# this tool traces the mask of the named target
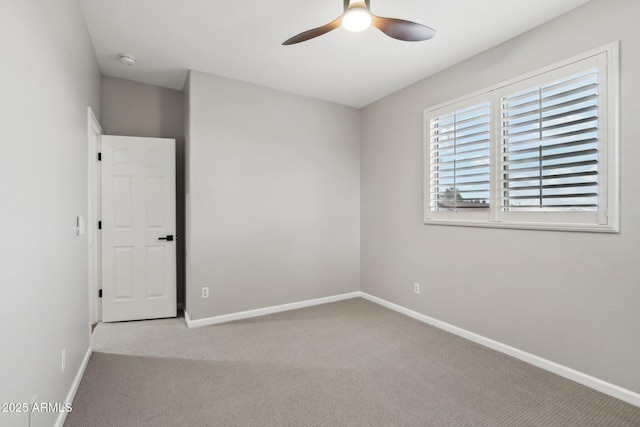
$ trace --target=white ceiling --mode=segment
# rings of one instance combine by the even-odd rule
[[[340,28],[315,39],[295,45],[281,46],[282,41],[303,31],[324,25],[342,14],[343,0],[79,0],[88,26],[103,74],[175,89],[182,89],[189,68],[359,108],[463,60],[514,37],[585,3],[590,0],[371,0],[371,11],[376,15],[410,20],[435,28],[438,33],[432,40],[421,42],[404,42],[392,39],[372,27],[362,33],[350,33]],[[130,68],[119,61],[119,53],[134,54],[138,63]]]

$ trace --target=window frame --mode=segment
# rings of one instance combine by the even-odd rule
[[[465,96],[428,108],[424,110],[423,174],[423,224],[501,228],[617,233],[620,231],[619,150],[619,105],[620,101],[619,78],[619,42],[617,41],[576,56]],[[521,89],[542,84],[560,76],[570,76],[574,70],[586,69],[589,63],[596,63],[599,71],[599,108],[598,115],[599,129],[598,178],[599,182],[598,210],[594,212],[571,211],[555,212],[505,212],[501,207],[502,123],[501,112],[502,98]],[[491,185],[490,206],[486,212],[452,211],[431,211],[431,119],[475,105],[489,101],[491,118],[490,123],[490,175]]]

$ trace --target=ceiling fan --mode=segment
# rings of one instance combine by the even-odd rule
[[[329,32],[341,26],[348,30],[353,32],[362,31],[368,28],[372,25],[390,37],[404,41],[422,41],[430,39],[435,36],[436,31],[429,27],[413,22],[400,19],[381,17],[377,16],[370,12],[370,0],[344,0],[344,13],[333,21],[323,26],[306,31],[288,39],[281,44],[286,45],[290,45],[306,41]]]

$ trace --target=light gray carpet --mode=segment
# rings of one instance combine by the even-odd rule
[[[540,369],[358,298],[349,300],[220,325],[188,330],[180,319],[97,325],[93,338],[94,351],[66,422],[67,427],[164,426],[510,426],[640,426],[640,409]]]

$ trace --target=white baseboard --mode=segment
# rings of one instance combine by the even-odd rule
[[[87,366],[92,353],[91,347],[89,347],[80,366],[65,400],[64,403],[72,403],[74,399]],[[67,412],[62,411],[64,412],[60,412],[53,427],[63,427],[67,416]]]
[[[361,292],[355,292],[309,300],[257,309],[234,313],[195,320],[191,320],[185,309],[185,318],[188,328],[198,327],[217,324],[265,315],[280,312],[328,303],[359,297],[362,297]]]
[[[438,328],[518,359],[588,387],[636,406],[640,407],[640,394],[634,392],[573,369],[499,342],[422,314],[361,291],[359,296],[370,301]]]

